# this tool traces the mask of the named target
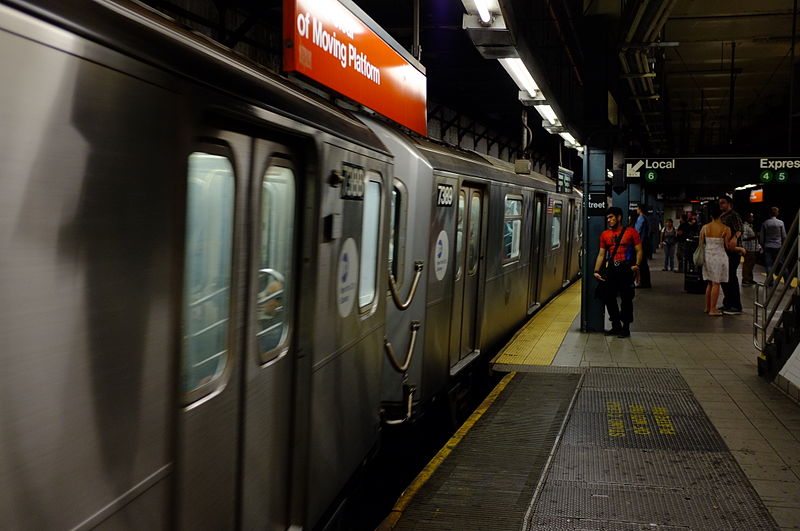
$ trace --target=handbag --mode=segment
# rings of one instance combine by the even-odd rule
[[[704,264],[704,252],[705,246],[704,239],[700,239],[698,245],[697,249],[693,252],[692,258],[693,262],[696,267],[702,267]],[[704,230],[703,232],[700,234],[704,234]]]

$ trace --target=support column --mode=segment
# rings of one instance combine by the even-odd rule
[[[600,332],[604,330],[605,322],[605,311],[603,303],[595,298],[594,295],[598,281],[593,276],[595,260],[599,251],[599,243],[600,235],[606,227],[605,216],[589,216],[588,200],[591,193],[605,193],[605,184],[607,173],[607,150],[587,147],[583,162],[584,188],[584,218],[582,272],[581,330],[585,332]]]

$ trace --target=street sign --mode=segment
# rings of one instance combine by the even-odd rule
[[[761,182],[768,183],[772,181],[774,176],[772,171],[770,170],[762,170],[759,175],[759,178]]]
[[[657,179],[657,172],[654,170],[647,170],[645,173],[645,180],[649,182],[655,182]]]
[[[590,193],[588,200],[588,216],[604,216],[607,209],[607,197],[605,193]]]

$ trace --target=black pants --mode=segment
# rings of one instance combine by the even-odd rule
[[[724,294],[724,299],[723,304],[725,309],[741,311],[742,307],[739,283],[737,272],[741,259],[739,253],[728,253],[729,267],[729,271],[728,282],[720,283]]]
[[[635,292],[634,287],[634,276],[628,264],[615,267],[613,266],[606,271],[607,284],[604,288],[604,292],[603,301],[608,311],[610,320],[614,324],[619,323],[628,324],[633,322],[633,301]],[[621,298],[621,310],[617,303],[617,297]]]

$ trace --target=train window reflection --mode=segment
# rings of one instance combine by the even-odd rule
[[[390,221],[389,256],[389,272],[397,281],[400,267],[398,263],[400,244],[399,245],[400,233],[401,210],[402,195],[399,189],[395,186],[392,190],[391,195]]]
[[[295,179],[293,171],[286,166],[270,165],[263,176],[261,190],[261,209],[260,224],[258,289],[256,306],[257,318],[256,336],[258,348],[262,361],[267,361],[277,355],[280,348],[285,346],[288,341],[290,320],[290,308],[292,285],[292,265],[295,209]]]
[[[480,223],[481,209],[481,196],[479,192],[473,192],[470,201],[469,219],[468,226],[468,274],[472,275],[476,273],[478,264],[479,252]]]
[[[462,275],[464,227],[465,223],[465,217],[466,195],[463,190],[459,192],[458,201],[456,239],[456,250],[457,254],[456,269],[456,280],[460,279]]]
[[[187,205],[183,305],[182,379],[184,393],[190,393],[222,376],[229,355],[230,295],[234,205],[234,171],[227,157],[196,151],[190,155],[188,162]]]
[[[371,172],[367,179],[363,205],[362,230],[360,265],[359,296],[359,304],[360,308],[370,305],[374,299],[376,288],[376,281],[379,239],[381,199],[381,187],[380,182],[376,181],[379,177],[375,172]]]
[[[520,249],[523,200],[521,196],[506,196],[505,201],[505,205],[503,231],[503,259],[504,263],[518,260],[520,255]]]
[[[563,205],[563,201],[554,201],[551,233],[551,249],[558,249],[561,245],[561,226]]]

